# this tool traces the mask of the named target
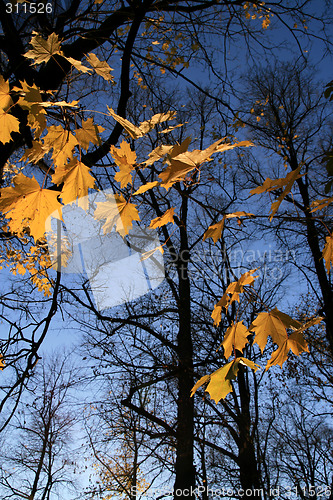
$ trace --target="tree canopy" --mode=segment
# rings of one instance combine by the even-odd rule
[[[286,379],[306,380],[304,362],[314,370],[313,397],[318,407],[333,400],[321,392],[322,380],[332,386],[326,367],[333,355],[333,300],[332,281],[333,249],[330,157],[332,148],[331,83],[319,82],[312,63],[325,64],[331,49],[328,33],[332,26],[328,6],[319,10],[318,1],[248,2],[240,0],[184,1],[70,1],[50,3],[0,2],[0,158],[1,264],[5,278],[0,293],[4,331],[1,342],[2,392],[0,406],[2,431],[7,433],[26,393],[41,375],[37,370],[42,350],[58,318],[64,317],[84,331],[80,349],[93,365],[93,381],[110,394],[82,416],[100,482],[86,493],[104,499],[109,493],[137,499],[137,491],[147,492],[154,482],[173,481],[174,498],[196,496],[196,487],[205,499],[210,485],[216,486],[218,474],[234,488],[228,496],[239,498],[241,490],[266,498],[275,497],[272,488],[283,487],[285,496],[296,486],[296,495],[311,496],[316,476],[321,482],[314,494],[329,493],[331,477],[319,460],[315,475],[305,484],[296,466],[293,485],[284,468],[283,436],[276,426],[274,405],[278,404],[296,454],[310,439],[308,416],[293,393],[294,415],[281,396],[277,404],[273,386],[280,383],[274,367],[280,366]],[[45,498],[50,498],[52,486],[39,486],[45,456],[37,453],[40,465],[29,493],[2,474],[5,494],[34,499],[41,490]],[[264,252],[265,241],[279,242],[278,277],[266,273],[274,260]],[[274,440],[281,448],[280,463],[270,463],[266,451]],[[281,299],[291,287],[294,298],[307,293],[314,306]],[[34,414],[35,423],[49,405],[42,403]],[[331,444],[331,431],[324,421],[321,429]],[[257,248],[250,258],[237,247]],[[299,289],[291,282],[293,275],[303,279]],[[119,446],[116,459],[106,443]],[[325,463],[330,450],[319,444]],[[143,477],[142,468],[151,468],[149,480]],[[57,477],[49,461],[49,477]],[[49,427],[42,436],[50,441]],[[58,425],[51,416],[49,426]]]

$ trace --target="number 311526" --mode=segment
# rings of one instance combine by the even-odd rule
[[[27,3],[17,3],[14,5],[11,3],[6,3],[6,13],[10,14],[13,13],[17,13],[21,12],[34,14],[35,13],[49,13],[47,14],[52,13],[53,7],[51,3],[38,3],[31,2]]]

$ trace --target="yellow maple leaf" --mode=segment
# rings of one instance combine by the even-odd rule
[[[0,210],[5,214],[6,218],[11,219],[8,224],[11,231],[15,233],[22,233],[28,225],[30,229],[30,234],[36,240],[42,238],[45,232],[52,228],[46,226],[46,222],[50,215],[54,213],[56,217],[61,218],[61,206],[57,199],[58,192],[41,188],[35,178],[29,178],[20,173],[13,179],[14,187],[9,187],[1,189]]]
[[[236,212],[224,215],[222,220],[215,224],[209,227],[206,231],[203,236],[203,241],[211,237],[213,240],[214,244],[221,238],[224,227],[224,224],[226,219],[235,218],[246,217],[244,216],[250,217],[254,217],[254,214],[245,212],[243,211],[238,211],[240,212]]]
[[[326,242],[323,251],[322,255],[325,260],[325,266],[328,274],[330,272],[330,268],[333,263],[333,235],[331,235],[326,237]]]
[[[110,152],[114,159],[120,170],[115,175],[115,180],[121,183],[121,188],[126,187],[128,183],[132,184],[133,180],[131,175],[134,169],[134,165],[136,161],[136,153],[130,149],[130,145],[126,141],[122,141],[119,149],[111,145]]]
[[[235,301],[239,301],[239,294],[244,292],[244,287],[248,285],[252,285],[254,281],[258,276],[251,276],[257,269],[253,269],[245,273],[235,282],[230,283],[227,288],[224,294],[220,300],[217,304],[215,304],[213,312],[211,316],[214,321],[214,325],[218,326],[221,321],[222,308],[224,307],[227,310],[230,304],[231,304]]]
[[[274,343],[281,347],[288,338],[287,334],[286,327],[280,318],[273,312],[263,312],[259,313],[256,319],[252,323],[248,330],[255,333],[254,343],[258,344],[262,352],[263,352],[268,340],[268,336],[271,336]]]
[[[116,148],[115,146],[111,146],[110,148],[110,152],[114,159],[116,163],[119,167],[123,165],[134,165],[136,161],[136,152],[131,150],[130,144],[125,141],[121,141],[120,148]]]
[[[33,163],[38,163],[38,162],[48,151],[40,142],[36,141],[32,141],[32,148],[26,149],[20,161],[29,161]]]
[[[106,221],[103,227],[104,234],[111,232],[114,226],[116,226],[116,231],[122,236],[127,235],[132,226],[133,221],[139,221],[140,218],[135,204],[132,204],[126,201],[122,195],[114,194],[116,195],[107,195],[107,202],[96,202],[97,207],[94,213],[94,217],[99,220],[106,219]]]
[[[48,132],[44,139],[44,146],[49,150],[53,148],[52,159],[56,166],[60,166],[65,164],[68,158],[73,159],[73,149],[78,143],[77,139],[74,136],[70,131],[64,129],[61,125],[57,126],[52,125],[48,128]]]
[[[82,121],[81,128],[79,129],[75,129],[75,134],[79,144],[83,149],[88,150],[89,144],[91,143],[98,146],[101,142],[99,135],[101,133],[105,130],[103,127],[97,125],[93,122],[93,118],[88,118],[86,121]]]
[[[318,210],[322,210],[328,206],[332,203],[333,203],[333,197],[329,197],[329,198],[322,199],[313,201],[311,204],[312,208],[311,212],[314,212]]]
[[[144,193],[149,190],[158,185],[160,185],[160,182],[158,181],[152,181],[154,182],[149,182],[141,186],[140,187],[138,190],[133,193],[133,195],[143,194]]]
[[[17,118],[10,114],[0,109],[0,142],[4,144],[11,141],[12,140],[11,133],[15,132],[19,132],[19,121]]]
[[[28,122],[31,128],[35,129],[35,136],[36,138],[40,136],[42,132],[46,127],[46,112],[43,108],[44,103],[40,91],[34,83],[32,86],[28,85],[25,81],[20,81],[21,87],[14,87],[13,91],[14,90],[19,93],[20,97],[19,96],[18,104],[24,109],[28,110]]]
[[[10,95],[10,89],[9,82],[4,80],[3,76],[1,74],[0,77],[0,108],[5,111],[6,110],[10,107],[13,103],[12,99]]]
[[[239,369],[239,365],[247,366],[255,371],[260,368],[258,365],[247,359],[242,357],[239,357],[228,363],[211,374],[203,376],[194,386],[191,391],[191,398],[199,387],[209,382],[205,390],[215,402],[217,404],[222,399],[223,399],[233,390],[232,385],[232,381],[236,379]]]
[[[170,222],[174,223],[174,214],[175,208],[173,207],[169,209],[163,214],[163,215],[154,219],[152,219],[149,227],[153,229],[164,226]]]
[[[231,325],[226,331],[224,335],[224,339],[221,344],[224,349],[224,356],[227,360],[235,350],[242,351],[248,342],[248,338],[249,333],[247,328],[242,321]]]
[[[250,191],[250,195],[256,194],[260,194],[264,192],[268,192],[285,187],[278,199],[272,203],[271,207],[270,218],[271,221],[284,198],[290,193],[293,186],[296,180],[301,177],[300,173],[301,167],[300,165],[298,168],[287,174],[285,178],[273,179],[267,178],[262,185]]]
[[[113,76],[109,73],[114,70],[110,67],[106,61],[100,61],[97,56],[93,53],[89,53],[86,57],[87,60],[90,65],[94,68],[95,72],[107,81],[113,80]]]
[[[253,145],[249,141],[245,141],[234,144],[224,143],[225,139],[222,138],[203,150],[197,150],[181,152],[177,155],[175,155],[170,159],[168,167],[162,172],[159,175],[163,182],[164,187],[167,189],[176,182],[184,180],[186,175],[193,170],[199,168],[203,163],[211,161],[211,156],[215,153],[223,152],[242,146],[249,146]]]
[[[167,145],[160,145],[149,153],[149,158],[143,163],[147,166],[151,165],[162,158],[173,149],[173,146]]]
[[[271,366],[275,365],[279,365],[282,367],[283,363],[287,360],[289,351],[292,350],[293,353],[298,356],[303,352],[309,352],[308,346],[302,334],[298,332],[293,332],[284,342],[281,346],[272,353],[271,357],[268,361],[265,370],[268,370]]]
[[[160,113],[155,115],[149,120],[141,122],[139,126],[134,125],[126,119],[116,114],[112,108],[108,107],[108,110],[111,116],[119,123],[120,123],[132,139],[137,139],[143,136],[154,128],[157,124],[173,118],[175,117],[175,112],[171,111],[164,113]]]
[[[221,238],[224,226],[225,221],[225,217],[223,217],[223,219],[215,224],[208,227],[203,236],[203,241],[204,241],[209,238],[213,239],[214,244]]]
[[[34,64],[47,63],[51,57],[57,54],[60,55],[64,55],[60,49],[60,42],[57,34],[53,33],[49,36],[47,40],[44,40],[37,32],[33,32],[33,37],[30,43],[34,49],[30,49],[27,53],[24,54],[25,58],[34,59]]]
[[[79,71],[85,73],[91,73],[92,71],[91,69],[85,66],[81,63],[82,62],[71,57],[66,57],[67,61],[71,64]]]
[[[64,183],[61,193],[61,197],[64,204],[69,204],[78,198],[78,206],[86,210],[87,210],[89,205],[88,196],[88,188],[94,188],[95,182],[94,178],[90,175],[90,168],[75,158],[67,165],[63,165],[57,167],[53,176],[51,177],[53,182],[58,185]]]

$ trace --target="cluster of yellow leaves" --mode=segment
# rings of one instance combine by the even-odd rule
[[[296,180],[303,176],[300,173],[302,167],[301,164],[298,168],[288,173],[285,178],[273,179],[267,178],[261,186],[251,190],[251,195],[282,189],[282,193],[279,195],[278,199],[271,204],[270,219],[271,221],[284,198],[290,193]],[[331,264],[333,267],[333,237],[331,234],[326,237],[326,242],[322,254],[327,272],[328,274],[330,272]],[[215,243],[221,235],[223,228],[224,220],[223,220],[208,229],[204,237],[212,237]],[[313,212],[327,208],[333,201],[333,197],[326,197],[328,198],[313,201],[311,204],[312,208],[311,212]]]
[[[136,154],[131,149],[129,144],[125,141],[120,144],[120,148],[111,147],[110,152],[120,170],[115,175],[115,180],[119,182],[121,189],[133,184],[132,174],[136,168],[144,168],[158,161],[162,160],[167,166],[159,175],[161,181],[153,181],[140,186],[132,195],[143,194],[147,191],[157,186],[163,187],[167,190],[178,181],[190,181],[188,174],[193,171],[198,172],[203,164],[211,161],[211,156],[216,153],[221,153],[239,147],[253,145],[248,141],[231,144],[222,139],[217,141],[204,150],[187,151],[192,139],[187,138],[180,144],[159,146],[150,153],[147,161],[140,165],[136,164]],[[108,219],[103,227],[105,232],[110,231],[115,225],[117,231],[121,229],[121,222],[125,223],[125,229],[121,233],[127,234],[132,225],[133,220],[139,220],[135,205],[128,203],[128,207],[123,200],[118,205],[122,213],[120,219],[115,216],[114,201],[110,200],[99,205],[96,217],[100,219]],[[116,114],[112,108],[108,108],[110,114],[117,122],[121,124],[132,139],[141,138],[159,124],[175,118],[175,112],[171,111],[154,115],[151,119],[141,122],[139,126],[134,125],[128,120]],[[174,209],[170,208],[162,215],[151,221],[150,228],[161,227],[170,222],[174,223]],[[244,212],[237,212],[233,214],[227,214],[225,218],[253,216]],[[111,213],[108,217],[107,210]],[[131,220],[132,216],[137,218]]]
[[[267,29],[269,27],[271,20],[270,18],[274,15],[271,13],[269,8],[265,8],[265,12],[263,8],[265,4],[265,2],[261,2],[259,5],[255,3],[249,2],[245,2],[243,6],[245,10],[245,15],[246,19],[262,19],[262,27],[263,29]]]
[[[33,48],[28,51],[25,55],[26,58],[33,60],[35,65],[45,63],[55,56],[59,56],[65,59],[80,72],[86,73],[90,73],[92,70],[81,63],[82,62],[70,57],[66,57],[61,49],[61,42],[57,34],[54,33],[50,34],[47,40],[43,39],[37,32],[33,32],[33,36],[30,43]],[[110,73],[113,69],[104,61],[100,61],[98,57],[93,53],[89,53],[86,57],[87,61],[96,73],[107,81],[113,81],[113,77]]]
[[[13,246],[10,240],[9,240],[3,245],[4,257],[0,259],[0,269],[2,268],[2,264],[6,265],[12,274],[16,275],[17,273],[23,276],[27,270],[30,274],[29,279],[39,291],[44,293],[45,297],[51,295],[52,280],[48,277],[48,271],[51,267],[51,262],[48,250],[44,244],[33,246],[26,250],[19,250]],[[22,243],[27,243],[27,241],[21,239]]]
[[[227,312],[228,307],[235,301],[239,302],[239,295],[244,292],[244,287],[248,285],[250,286],[253,285],[254,281],[257,276],[253,276],[253,273],[258,269],[254,269],[245,273],[236,281],[229,284],[224,294],[218,303],[214,306],[214,310],[211,316],[213,317],[215,327],[219,325],[221,321],[222,309],[224,307]]]
[[[252,195],[256,194],[260,194],[264,192],[268,192],[284,188],[277,200],[272,203],[271,207],[270,218],[271,221],[284,198],[290,193],[294,183],[297,179],[301,177],[300,173],[301,167],[300,165],[299,167],[286,175],[286,177],[277,179],[273,179],[267,178],[262,185],[250,191]]]
[[[225,397],[232,389],[231,381],[236,378],[240,364],[246,365],[256,371],[260,366],[243,357],[239,357],[250,340],[258,345],[262,354],[267,344],[269,335],[276,347],[266,365],[266,370],[275,365],[282,365],[287,360],[290,350],[297,356],[304,352],[308,352],[308,346],[302,334],[305,330],[321,321],[320,317],[314,318],[303,324],[293,319],[288,315],[275,308],[271,311],[259,313],[248,329],[241,321],[232,324],[226,331],[221,345],[224,350],[224,356],[227,361],[232,355],[234,359],[213,373],[202,377],[193,387],[191,395],[195,393],[197,389],[207,382],[209,382],[206,390],[216,403]],[[235,301],[239,301],[239,294],[244,292],[245,285],[252,285],[256,277],[252,276],[254,269],[243,274],[237,282],[231,282],[221,300],[215,306],[212,316],[216,326],[221,322],[222,306],[227,311],[229,305]],[[286,331],[292,330],[291,335]]]
[[[136,153],[130,149],[130,145],[126,141],[122,141],[119,149],[111,145],[110,152],[116,163],[119,168],[119,172],[115,173],[115,180],[120,183],[122,189],[129,184],[133,183],[132,173],[135,167],[136,159]]]

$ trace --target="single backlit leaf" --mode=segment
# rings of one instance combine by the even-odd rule
[[[12,99],[10,95],[10,89],[9,82],[4,80],[3,76],[1,74],[0,76],[0,108],[5,111],[10,107],[13,103]]]
[[[109,72],[113,71],[106,61],[100,61],[97,56],[93,53],[89,53],[86,57],[86,58],[88,62],[94,69],[97,74],[103,78],[108,81],[113,80],[113,76]]]
[[[220,400],[225,398],[232,390],[232,381],[236,379],[239,369],[239,365],[247,366],[255,371],[260,368],[258,365],[247,359],[242,357],[240,357],[228,363],[211,374],[203,376],[194,386],[191,391],[191,398],[197,390],[197,389],[206,383],[209,382],[206,388],[206,392],[208,392],[210,396],[217,404]]]
[[[116,231],[122,236],[127,235],[132,226],[133,221],[139,221],[140,218],[135,204],[132,204],[126,201],[122,195],[114,194],[116,195],[107,195],[107,202],[96,202],[97,207],[94,214],[95,218],[99,220],[106,219],[106,221],[103,227],[104,234],[111,232],[114,226],[116,226]]]
[[[97,125],[93,122],[93,118],[89,118],[85,121],[82,121],[81,128],[79,129],[75,129],[75,134],[78,142],[83,149],[88,150],[89,144],[91,143],[98,146],[101,142],[99,135],[101,133],[105,130],[103,127]]]
[[[140,187],[140,188],[132,194],[135,195],[142,194],[156,186],[160,184],[160,182],[158,181],[152,181],[154,182],[149,182],[141,186]]]
[[[89,206],[88,193],[89,188],[94,188],[95,181],[90,172],[91,169],[75,158],[67,165],[58,166],[55,171],[54,175],[52,177],[52,182],[58,185],[64,183],[61,193],[61,197],[64,204],[69,204],[78,198],[78,206],[86,210]]]
[[[15,132],[19,132],[19,120],[11,114],[7,113],[1,109],[0,110],[0,142],[4,144],[11,141],[12,140],[11,133]]]
[[[29,50],[26,54],[24,54],[26,58],[33,59],[35,64],[39,64],[48,62],[52,56],[57,55],[64,55],[60,49],[60,42],[57,34],[53,33],[45,41],[37,32],[33,32],[34,35],[30,43],[34,49]]]
[[[214,244],[221,238],[224,227],[225,220],[227,219],[245,217],[254,217],[254,214],[245,212],[243,211],[238,211],[240,212],[236,212],[224,215],[222,220],[215,224],[209,227],[203,236],[203,241],[204,241],[210,237],[214,240]]]
[[[56,166],[61,166],[66,163],[68,158],[73,159],[73,149],[78,143],[77,139],[74,136],[70,131],[66,130],[60,125],[56,126],[53,125],[48,128],[48,132],[44,139],[44,147],[48,148],[49,150],[53,148],[52,159]]]
[[[293,353],[298,356],[303,352],[309,352],[308,346],[302,334],[297,332],[293,332],[278,349],[273,352],[270,359],[268,361],[265,370],[268,370],[271,366],[278,365],[282,367],[283,363],[287,360],[289,351],[292,350]]]
[[[249,334],[247,327],[243,323],[242,321],[231,325],[226,331],[224,335],[224,339],[221,344],[224,349],[224,355],[227,360],[231,355],[231,354],[235,354],[235,350],[242,351],[248,342],[248,338],[247,337]]]
[[[282,346],[287,339],[287,333],[286,328],[284,324],[278,316],[272,312],[263,312],[259,313],[257,317],[249,327],[249,331],[250,331],[255,333],[254,343],[258,344],[262,352],[263,352],[267,343],[268,336],[271,336],[273,341],[279,346]]]
[[[22,233],[28,226],[30,229],[30,234],[36,240],[42,238],[45,232],[51,229],[49,221],[49,227],[46,226],[46,222],[51,214],[61,219],[61,206],[57,199],[58,193],[52,190],[42,189],[34,177],[31,179],[20,173],[13,179],[14,187],[1,188],[0,209],[6,217],[10,220],[8,224],[11,231],[15,233]]]
[[[91,73],[92,71],[91,69],[83,65],[80,61],[70,57],[66,57],[67,61],[68,61],[79,71],[85,73]]]
[[[323,252],[322,254],[325,261],[325,266],[328,274],[330,271],[331,264],[333,267],[333,235],[331,235],[326,237],[326,243],[324,247]]]
[[[163,214],[163,215],[152,220],[149,227],[153,229],[158,228],[156,227],[161,227],[169,223],[169,222],[174,223],[174,214],[175,208],[173,207],[169,209]]]
[[[225,218],[224,216],[223,219],[217,223],[213,225],[209,226],[209,227],[205,232],[203,236],[203,241],[211,237],[213,240],[214,244],[221,238],[224,226]]]

